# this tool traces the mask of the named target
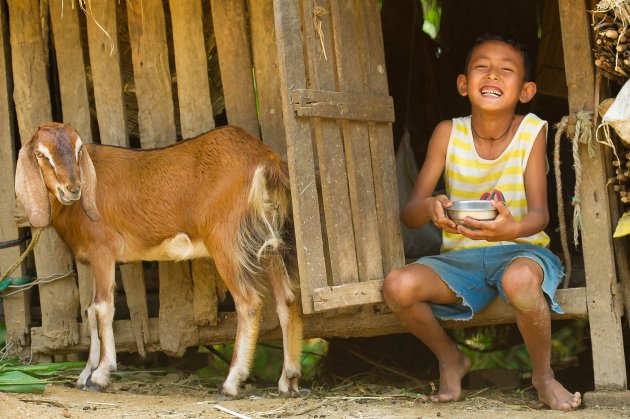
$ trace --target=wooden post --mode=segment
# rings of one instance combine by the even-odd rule
[[[14,135],[15,131],[13,121],[14,114],[9,93],[12,89],[11,74],[7,61],[8,45],[8,24],[5,5],[0,5],[0,179],[4,179],[0,184],[0,241],[14,240],[18,238],[19,232],[13,221],[13,212],[15,207],[14,178],[15,165],[14,160],[15,151],[14,146]],[[7,331],[7,343],[10,347],[12,353],[19,353],[26,350],[30,343],[29,329],[30,325],[30,290],[3,297],[4,314]],[[0,273],[4,273],[13,265],[20,255],[20,246],[0,250]],[[24,273],[18,268],[11,276],[18,277]]]
[[[49,89],[46,71],[47,67],[40,23],[39,1],[33,0],[24,1],[12,0],[8,2],[11,27],[10,32],[14,81],[14,99],[20,135],[22,144],[29,140],[39,124],[52,119]],[[49,337],[50,347],[63,347],[77,343],[79,338],[77,319],[79,300],[76,282],[73,277],[67,277],[47,284],[39,285],[42,311],[42,324],[43,334]],[[38,277],[43,277],[53,274],[63,274],[73,269],[72,257],[53,228],[47,228],[42,234],[34,251]]]
[[[101,144],[129,147],[129,141],[126,129],[126,121],[119,50],[115,0],[93,0],[88,3],[87,26],[88,39],[93,86],[100,136]],[[144,277],[141,263],[135,263],[121,266],[120,271],[127,304],[130,312],[132,327],[136,341],[138,353],[142,356],[146,355],[145,345],[149,336],[148,323],[148,312]]]
[[[144,0],[140,2],[127,2],[128,21],[138,104],[138,118],[140,130],[140,140],[143,148],[168,145],[176,142],[176,132],[171,85],[171,77],[169,65],[163,4],[160,0]],[[160,278],[160,326],[159,333],[161,346],[165,353],[180,357],[188,347],[198,343],[198,331],[194,321],[194,309],[192,301],[193,287],[188,262],[173,263],[169,262],[159,262]]]
[[[249,38],[246,27],[244,0],[229,1],[219,0],[211,0],[211,7],[220,66],[227,117],[230,124],[240,126],[256,137],[260,138],[252,73],[252,65]]]
[[[595,386],[595,390],[623,390],[627,388],[627,383],[620,314],[622,310],[614,295],[618,287],[615,269],[610,212],[608,205],[604,155],[599,144],[595,144],[597,151],[595,157],[590,157],[586,145],[580,144],[579,156],[583,167],[580,195],[584,199],[581,206],[583,221],[583,227],[581,233],[586,275],[586,288],[593,357]],[[594,111],[593,92],[595,83],[590,44],[590,27],[588,23],[585,2],[574,0],[559,0],[559,4],[565,67],[568,89],[570,113],[574,113],[581,110]]]

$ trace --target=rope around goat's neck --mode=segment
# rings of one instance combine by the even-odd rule
[[[556,132],[554,144],[554,166],[557,194],[558,215],[561,241],[565,263],[565,270],[566,274],[563,284],[563,288],[567,288],[572,274],[571,257],[568,245],[562,189],[560,162],[560,142],[562,134],[566,133],[568,138],[572,132],[574,137],[570,138],[572,144],[572,153],[574,161],[575,177],[575,183],[574,196],[572,200],[573,209],[573,233],[574,243],[577,248],[579,241],[579,231],[582,227],[583,223],[581,212],[580,190],[581,188],[581,176],[582,170],[579,155],[579,143],[585,144],[588,148],[589,156],[593,156],[595,152],[592,142],[593,123],[591,112],[580,111],[575,114],[563,117],[560,122],[556,125]]]
[[[0,279],[0,283],[2,282],[12,274],[22,263],[26,257],[32,250],[38,241],[41,234],[44,229],[42,228],[33,228],[33,235],[30,243],[26,250],[22,253],[16,262],[4,273]]]

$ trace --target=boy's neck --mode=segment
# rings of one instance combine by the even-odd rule
[[[496,141],[504,139],[509,136],[509,133],[514,123],[515,117],[515,112],[507,113],[506,112],[498,113],[474,112],[473,110],[471,117],[471,127],[475,138],[488,141]]]

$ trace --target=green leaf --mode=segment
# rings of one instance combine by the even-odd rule
[[[43,394],[47,381],[42,379],[35,378],[19,371],[9,371],[0,374],[0,391],[5,392],[28,393],[32,393]]]

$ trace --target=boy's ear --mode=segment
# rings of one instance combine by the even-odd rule
[[[533,98],[537,91],[537,87],[535,83],[533,82],[525,82],[521,90],[521,93],[519,97],[519,101],[522,103],[527,103]]]
[[[467,96],[467,80],[466,75],[462,74],[459,74],[457,78],[456,84],[458,93],[462,96]]]

